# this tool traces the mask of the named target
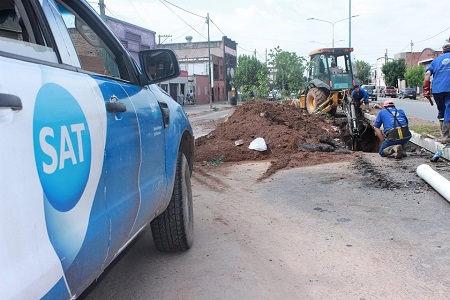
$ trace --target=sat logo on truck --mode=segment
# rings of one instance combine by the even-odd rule
[[[65,89],[57,84],[50,83],[42,86],[36,98],[33,120],[33,140],[36,166],[44,193],[49,202],[57,211],[66,212],[75,207],[82,195],[89,177],[91,162],[91,142],[88,124],[80,106],[74,97]]]

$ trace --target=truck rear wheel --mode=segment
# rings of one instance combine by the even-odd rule
[[[171,201],[165,211],[151,222],[151,226],[154,242],[158,250],[167,252],[187,250],[192,246],[194,236],[193,229],[193,205],[191,185],[191,174],[187,160],[184,154],[179,152],[177,162],[175,180]]]
[[[307,110],[310,114],[314,113],[318,106],[325,101],[326,101],[327,97],[326,93],[322,90],[318,88],[311,88],[308,92],[306,98],[306,106]]]

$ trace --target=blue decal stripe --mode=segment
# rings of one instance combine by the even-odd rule
[[[70,294],[67,288],[64,278],[61,278],[46,295],[41,298],[43,300],[63,299],[68,299],[70,298]]]

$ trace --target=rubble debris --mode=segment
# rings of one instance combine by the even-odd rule
[[[251,100],[236,108],[232,115],[228,117],[227,121],[219,124],[214,131],[207,136],[201,137],[196,140],[196,153],[195,161],[199,163],[210,161],[215,157],[220,157],[226,162],[270,160],[271,165],[262,178],[266,178],[280,169],[314,165],[352,159],[353,155],[351,151],[346,150],[345,133],[345,127],[335,123],[333,118],[328,118],[318,115],[312,115],[291,105],[282,104],[261,100]],[[250,151],[247,146],[257,137],[263,137],[271,151]],[[235,147],[235,141],[242,140],[244,147]],[[303,145],[316,145],[304,148]],[[340,127],[343,130],[335,130]]]

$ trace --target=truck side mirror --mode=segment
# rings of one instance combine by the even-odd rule
[[[175,54],[172,50],[168,49],[155,49],[149,50],[140,51],[139,54],[140,65],[142,72],[146,78],[150,83],[156,83],[168,80],[174,78],[178,77],[180,74],[180,70],[178,60]]]

